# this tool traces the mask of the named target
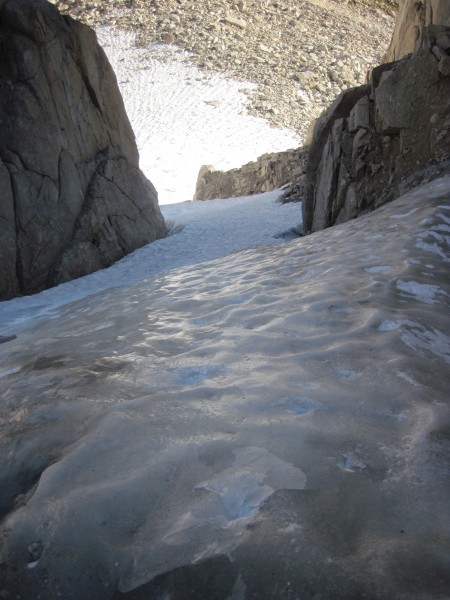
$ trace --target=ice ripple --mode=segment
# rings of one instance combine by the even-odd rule
[[[189,367],[177,367],[172,369],[172,371],[176,376],[176,381],[177,385],[184,386],[198,385],[202,383],[206,380],[220,375],[226,373],[228,369],[221,365],[207,364],[205,365],[201,365]]]
[[[302,470],[280,459],[263,448],[253,447],[241,448],[235,452],[235,461],[232,467],[224,470],[215,477],[196,485],[197,490],[203,489],[213,493],[219,497],[226,517],[228,521],[251,516],[255,514],[263,502],[277,489],[304,489],[306,482],[306,476]]]

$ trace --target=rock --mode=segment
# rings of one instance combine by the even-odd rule
[[[306,157],[306,149],[299,148],[283,152],[263,154],[256,161],[248,163],[242,167],[224,172],[207,165],[202,166],[199,172],[194,200],[207,200],[217,198],[229,198],[274,190],[289,184],[289,191],[285,194],[289,201],[298,200],[302,184],[303,165]]]
[[[227,16],[222,20],[227,23],[235,26],[239,28],[244,29],[247,27],[247,23],[242,19],[236,18],[231,16]]]
[[[137,148],[114,74],[91,29],[67,17],[62,17],[54,6],[42,0],[0,0],[0,217],[2,221],[0,236],[0,299],[32,293],[107,266],[139,247],[165,235],[166,229],[158,207],[156,190],[139,170]]]
[[[267,85],[270,89],[269,101],[276,111],[270,112],[260,105],[254,93],[249,95],[248,111],[253,115],[267,119],[273,126],[293,129],[303,136],[311,120],[317,117],[342,88],[363,83],[367,68],[378,63],[379,54],[388,46],[394,24],[393,18],[371,8],[369,0],[359,0],[350,4],[345,0],[308,2],[244,0],[222,0],[191,2],[184,0],[112,0],[94,3],[90,0],[55,1],[58,7],[65,6],[69,14],[96,27],[107,24],[122,29],[138,32],[138,43],[143,46],[152,45],[151,53],[156,56],[155,43],[167,43],[189,51],[189,60],[202,68],[214,72],[219,71],[234,79],[253,82],[260,87]],[[290,101],[296,91],[299,72],[309,63],[312,75],[301,85],[313,101],[307,103]],[[339,76],[335,83],[329,80],[328,71],[335,68]]]
[[[349,132],[352,133],[356,132],[358,129],[363,128],[368,129],[370,126],[370,102],[368,96],[363,96],[355,105],[351,111],[349,116],[348,125]]]
[[[450,26],[450,2],[447,0],[415,0],[399,0],[399,12],[390,45],[382,62],[391,62],[400,59],[419,48],[423,42],[423,30],[433,24]]]
[[[312,224],[314,208],[314,197],[316,184],[317,174],[324,150],[324,148],[336,120],[348,117],[353,107],[358,100],[369,93],[370,87],[367,85],[353,88],[339,95],[331,105],[328,110],[323,113],[315,123],[313,127],[311,126],[306,137],[306,142],[309,146],[306,168],[305,193],[305,201],[302,206],[303,218],[305,225],[306,223],[305,231],[309,230]]]
[[[432,26],[423,30],[423,47],[402,60],[383,65],[373,70],[368,85],[346,90],[316,122],[311,141],[306,170],[306,195],[302,210],[305,232],[316,231],[355,217],[381,205],[420,183],[450,170],[450,78],[442,67],[447,56],[446,37],[450,32],[450,28]],[[427,41],[431,37],[440,44],[443,52],[438,59]]]
[[[334,69],[331,69],[329,72],[329,76],[332,81],[336,82],[340,79],[338,71]]]

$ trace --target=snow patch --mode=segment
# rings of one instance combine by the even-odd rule
[[[438,302],[435,296],[447,296],[447,293],[438,286],[430,284],[426,284],[413,281],[406,281],[399,279],[396,282],[396,288],[413,296],[419,301],[428,304],[433,304]]]
[[[142,47],[136,46],[136,34],[129,31],[114,31],[106,26],[97,30],[98,37],[116,73],[128,116],[135,133],[140,156],[140,167],[158,191],[160,204],[170,204],[192,199],[199,170],[202,165],[214,165],[217,169],[226,170],[240,166],[267,152],[277,152],[300,146],[301,140],[295,131],[272,128],[267,120],[249,115],[246,110],[248,98],[242,89],[257,90],[255,84],[230,80],[219,74],[208,74],[189,62],[189,54],[175,47],[158,44]]]

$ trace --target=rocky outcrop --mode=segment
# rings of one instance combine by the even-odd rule
[[[381,52],[388,46],[394,24],[393,16],[373,9],[373,4],[393,6],[395,0],[347,0],[243,0],[197,0],[193,2],[185,0],[52,0],[63,11],[93,27],[98,27],[106,23],[112,27],[137,32],[140,45],[157,44],[169,44],[188,50],[190,57],[204,72],[222,72],[234,80],[257,83],[257,89],[248,89],[245,83],[243,89],[248,97],[248,109],[251,114],[267,119],[276,127],[286,127],[304,134],[310,121],[318,116],[343,89],[363,83],[367,69],[378,64]]]
[[[158,207],[156,190],[139,170],[137,148],[113,72],[91,29],[59,14],[55,7],[43,0],[0,0],[0,298],[4,299],[41,290],[107,266],[139,247],[165,235],[165,225]]]
[[[303,204],[303,219],[306,232],[318,230],[348,220],[388,202],[409,188],[442,172],[450,172],[450,28],[431,26],[423,31],[423,46],[412,55],[399,61],[382,65],[372,71],[369,84],[343,92],[315,124],[306,169],[306,192]]]
[[[296,182],[297,193],[300,194],[300,189],[305,166],[306,150],[301,148],[281,152],[265,154],[258,157],[257,161],[248,163],[242,167],[226,171],[219,171],[211,166],[202,166],[199,172],[194,200],[205,200],[217,198],[227,198],[250,195],[273,190],[288,184],[292,186]]]
[[[445,25],[450,26],[450,2],[446,0],[399,0],[399,12],[392,38],[390,45],[385,55],[384,62],[392,62],[400,59],[419,48],[423,42],[424,28],[433,25]]]

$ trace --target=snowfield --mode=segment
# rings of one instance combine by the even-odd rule
[[[266,120],[251,116],[245,111],[249,100],[244,90],[251,91],[257,88],[256,84],[236,82],[219,75],[208,74],[189,62],[189,54],[173,46],[155,44],[144,48],[136,46],[134,32],[116,32],[106,26],[97,31],[98,38],[105,50],[116,74],[130,121],[135,132],[140,155],[140,167],[158,190],[160,204],[179,203],[193,198],[198,173],[202,165],[210,164],[222,170],[239,167],[267,152],[276,152],[300,146],[302,139],[292,130],[272,128]]]
[[[128,36],[119,39],[103,31],[121,83],[147,174],[159,190],[171,235],[135,252],[109,268],[33,296],[0,303],[0,336],[17,336],[0,345],[0,598],[48,600],[448,600],[450,587],[450,397],[450,176],[436,180],[359,219],[300,239],[290,230],[301,222],[300,205],[278,205],[279,192],[229,200],[178,202],[190,196],[201,163],[235,166],[269,150],[282,149],[292,132],[279,132],[246,115],[237,86],[190,71],[174,49],[142,55]]]
[[[178,223],[185,227],[165,241],[189,258],[171,255],[175,268],[152,272],[155,255],[147,247],[97,276],[115,279],[115,268],[124,275],[124,285],[95,293],[96,280],[90,276],[73,283],[86,289],[86,298],[71,302],[71,283],[43,293],[36,318],[24,318],[23,298],[0,304],[3,334],[17,333],[17,339],[0,346],[1,440],[2,564],[3,589],[24,598],[205,598],[236,599],[313,598],[440,599],[448,597],[450,531],[448,462],[450,431],[448,403],[450,350],[449,304],[450,300],[449,265],[450,181],[449,176],[416,189],[372,214],[305,238],[238,251],[217,258],[217,246],[198,233],[214,211],[226,210],[227,202],[179,204]],[[235,223],[215,241],[260,229],[256,211],[252,228],[244,219],[241,231],[234,206]],[[235,201],[243,209],[247,202],[268,202],[267,197]],[[272,204],[273,215],[285,208]],[[142,264],[149,258],[149,276]],[[201,248],[194,260],[192,247]]]

